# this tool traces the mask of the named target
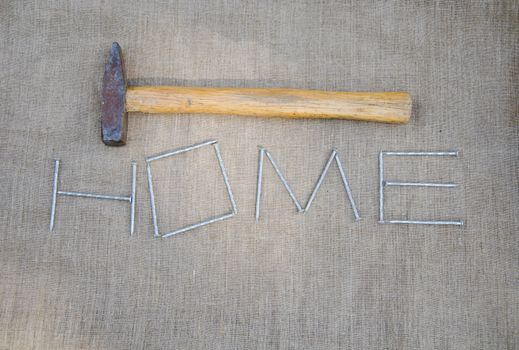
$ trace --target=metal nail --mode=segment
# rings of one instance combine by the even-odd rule
[[[336,150],[332,150],[331,154],[325,165],[325,166],[310,196],[304,209],[305,214],[308,210],[309,210],[312,203],[328,171],[330,166],[336,155]]]
[[[394,224],[411,224],[432,225],[452,225],[463,226],[465,222],[461,221],[442,221],[438,220],[432,221],[412,220],[388,220],[387,223]]]
[[[219,145],[218,143],[214,143],[213,145],[218,161],[219,165],[224,181],[224,183],[226,187],[229,199],[231,203],[232,211],[232,213],[236,214],[237,212],[237,206],[230,186],[226,169],[225,170],[224,162],[221,155]]]
[[[458,186],[457,184],[453,183],[433,183],[411,182],[403,182],[385,181],[385,186],[392,186],[413,187],[434,187],[453,188]]]
[[[269,151],[265,150],[265,153],[270,161],[274,169],[281,181],[294,203],[296,207],[298,212],[303,212],[303,210],[295,195],[283,175],[280,169],[277,164],[274,160]]]
[[[347,178],[343,169],[342,164],[339,158],[338,153],[337,155],[336,153],[335,158],[343,183],[345,189],[352,208],[355,218],[356,221],[360,220],[360,214],[354,201],[351,189],[348,182]]]
[[[209,140],[204,142],[192,145],[187,147],[181,148],[163,153],[153,156],[148,157],[146,158],[146,162],[156,161],[157,160],[175,155],[186,152],[209,145],[217,143],[217,141],[215,140]]]
[[[126,201],[131,202],[131,197],[118,196],[110,195],[104,195],[92,193],[79,192],[63,191],[58,191],[57,194],[65,196],[80,197],[89,198],[100,199],[111,200]]]
[[[387,152],[380,152],[387,156],[457,156],[459,155],[459,151],[446,151],[424,152],[417,152],[413,151],[409,152],[405,151],[401,152],[385,151]]]
[[[155,197],[153,187],[151,169],[149,162],[146,166],[148,183],[148,187],[149,189],[151,206],[154,235],[156,237],[160,237],[159,233],[157,221],[157,216],[155,204]]]
[[[256,199],[255,214],[255,218],[257,222],[259,220],[260,212],[260,205],[262,189],[263,166],[263,165],[265,150],[265,149],[261,147],[259,151],[259,160],[258,167],[257,184]]]
[[[131,164],[132,173],[131,194],[131,198],[130,203],[131,207],[130,216],[130,235],[133,235],[135,226],[135,217],[136,195],[136,173],[137,169],[136,168],[137,166],[135,161],[132,161]]]
[[[182,228],[162,235],[161,238],[166,238],[182,233],[213,223],[227,219],[233,217],[235,214],[232,212],[227,214],[213,218],[188,226]]]
[[[384,223],[384,162],[383,158],[384,156],[384,152],[380,152],[379,155],[379,223]]]
[[[52,202],[51,206],[50,223],[49,230],[52,231],[54,226],[55,214],[56,205],[58,188],[59,174],[60,159],[55,159],[54,162],[54,174],[53,183]]]

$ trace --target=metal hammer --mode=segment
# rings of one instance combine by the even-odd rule
[[[102,91],[102,113],[101,117],[102,139],[105,144],[111,146],[121,146],[125,144],[127,133],[127,112],[191,114],[199,113],[267,117],[298,118],[331,119],[343,119],[403,124],[409,120],[411,113],[411,96],[406,92],[339,92],[275,88],[222,88],[159,86],[127,86],[123,65],[121,49],[118,43],[114,42],[111,47],[108,60],[105,66]]]

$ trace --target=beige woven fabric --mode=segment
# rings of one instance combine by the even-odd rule
[[[29,1],[0,2],[0,177],[0,349],[515,349],[519,347],[518,145],[518,67],[519,7],[517,1],[231,1]],[[166,84],[244,87],[283,87],[354,91],[409,91],[413,97],[413,117],[407,126],[342,121],[261,119],[236,117],[131,115],[127,147],[107,148],[100,141],[100,91],[103,66],[111,43],[115,39],[123,46],[128,77],[133,84]],[[154,239],[143,157],[213,138],[218,139],[239,209],[237,217],[168,239]],[[230,209],[214,153],[209,147],[153,164],[161,231],[168,231]],[[456,189],[387,189],[387,218],[465,219],[466,227],[378,225],[378,152],[382,150],[461,150],[459,159],[388,159],[386,173],[393,180],[453,181],[462,185]],[[334,164],[308,214],[298,214],[269,163],[265,163],[264,191],[260,222],[254,220],[258,145],[266,147],[276,159],[301,203],[305,204],[332,148],[338,149],[363,220],[355,222]],[[128,203],[59,197],[54,232],[48,232],[54,158],[61,158],[61,189],[127,195],[130,190],[130,160],[138,160],[136,234],[128,237],[129,207]]]

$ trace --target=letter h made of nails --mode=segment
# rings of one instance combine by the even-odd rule
[[[59,174],[60,168],[60,159],[54,159],[54,172],[51,211],[49,230],[52,231],[54,227],[57,202],[58,196],[62,196],[79,197],[95,199],[106,200],[125,201],[130,204],[130,223],[129,227],[130,235],[134,233],[135,222],[136,186],[136,162],[132,161],[131,164],[131,192],[129,196],[102,194],[82,192],[63,191],[59,189],[60,187],[60,178]]]

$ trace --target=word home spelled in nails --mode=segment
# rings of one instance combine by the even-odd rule
[[[145,158],[154,236],[166,238],[224,220],[229,219],[237,214],[237,207],[218,142],[214,139],[189,146],[165,152]],[[155,202],[155,191],[150,163],[168,157],[198,149],[208,145],[213,147],[227,193],[231,207],[231,211],[215,217],[161,234],[158,227],[157,210]],[[304,214],[309,210],[333,161],[336,163],[346,195],[356,221],[361,217],[345,172],[336,149],[332,150],[322,171],[304,207],[300,203],[285,177],[280,167],[272,155],[267,149],[260,146],[259,150],[255,208],[255,218],[257,222],[260,217],[261,198],[263,187],[263,163],[267,158],[295,206],[298,213]],[[449,225],[464,226],[464,220],[427,220],[405,219],[387,219],[384,212],[385,196],[384,189],[389,186],[402,187],[454,188],[459,185],[452,183],[424,182],[414,182],[394,180],[387,180],[384,175],[384,158],[389,157],[459,157],[459,151],[431,151],[427,152],[389,151],[379,152],[378,160],[379,170],[379,218],[378,223],[383,224]],[[51,232],[55,225],[56,208],[58,196],[66,196],[105,200],[127,201],[130,205],[130,235],[134,233],[135,221],[136,193],[136,162],[131,161],[131,195],[125,196],[80,192],[63,191],[59,190],[60,176],[59,177],[60,160],[56,159],[54,163],[54,171],[50,221],[49,228]]]

